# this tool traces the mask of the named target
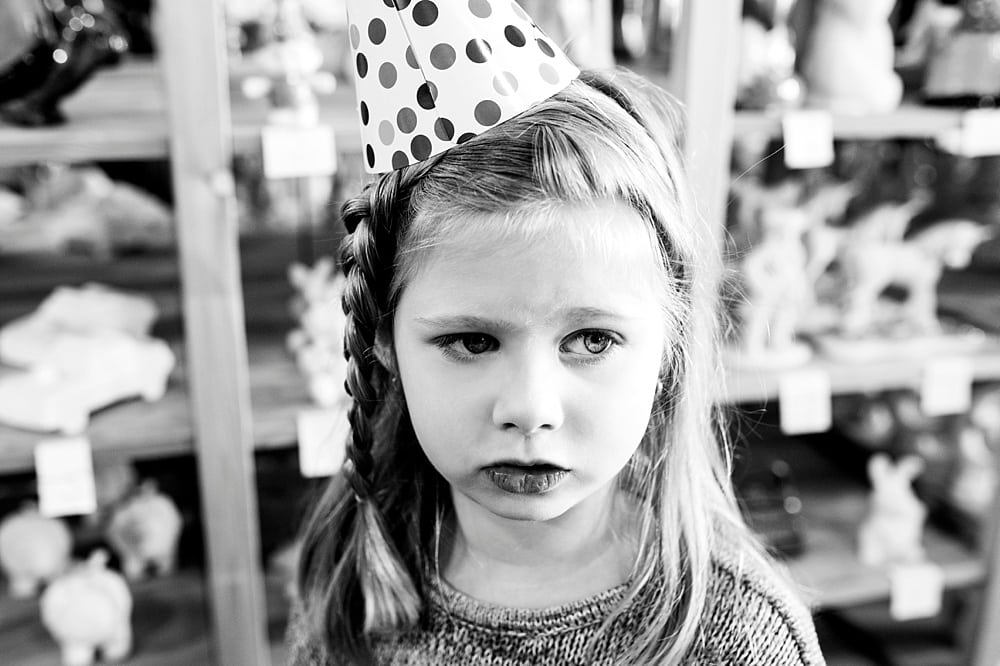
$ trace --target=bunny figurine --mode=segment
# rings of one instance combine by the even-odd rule
[[[129,580],[143,579],[148,565],[152,564],[158,574],[171,573],[175,567],[177,545],[182,525],[181,516],[175,504],[167,495],[160,493],[152,481],[142,483],[138,492],[115,510],[106,532],[108,541],[121,560],[124,573]]]
[[[100,650],[105,661],[117,663],[126,657],[132,648],[132,634],[131,623],[132,597],[125,581],[119,573],[106,569],[108,555],[99,549],[93,553],[88,561],[76,566],[50,584],[41,597],[40,607],[42,623],[61,646],[63,666],[88,666],[94,662],[95,651]]]
[[[41,585],[61,574],[69,564],[72,547],[72,537],[69,529],[62,520],[41,515],[35,505],[28,505],[18,512],[6,517],[0,524],[0,566],[8,577],[11,596],[18,598],[32,597]]]
[[[867,566],[879,566],[896,563],[921,561],[924,555],[921,537],[927,511],[925,506],[915,495],[912,488],[912,481],[922,473],[924,465],[922,459],[916,456],[905,456],[894,465],[886,454],[879,453],[872,456],[868,463],[868,472],[872,485],[869,510],[858,531],[859,560]]]
[[[822,0],[818,4],[816,19],[811,34],[811,39],[801,60],[801,68],[808,92],[807,105],[828,109],[832,112],[853,115],[888,113],[898,107],[902,96],[902,83],[894,68],[895,46],[889,19],[896,0]]]

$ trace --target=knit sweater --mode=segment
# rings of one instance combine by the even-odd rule
[[[464,666],[491,665],[501,666],[574,665],[609,664],[628,647],[649,618],[641,593],[589,653],[586,648],[602,622],[625,596],[626,584],[583,600],[553,608],[538,610],[504,608],[480,602],[443,583],[430,584],[425,626],[375,643],[375,660],[378,665]],[[714,559],[709,594],[698,640],[684,663],[702,666],[823,666],[823,661],[811,617],[801,601],[785,592],[769,571],[759,570],[731,555],[720,555]],[[317,642],[306,634],[304,621],[293,615],[289,628],[290,666],[331,666],[345,663],[327,654]]]

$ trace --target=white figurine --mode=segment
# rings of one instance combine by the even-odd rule
[[[741,303],[740,357],[736,361],[747,366],[788,367],[807,362],[812,353],[807,345],[796,340],[797,327],[800,315],[810,296],[806,272],[806,257],[802,236],[809,222],[800,208],[766,208],[760,212],[761,223],[765,231],[764,238],[749,251],[740,264],[741,277],[745,288],[745,298]]]
[[[289,279],[298,292],[292,306],[292,314],[298,319],[299,327],[290,332],[287,338],[287,347],[295,354],[298,367],[307,379],[310,396],[318,404],[325,407],[332,407],[347,398],[343,386],[346,376],[346,361],[343,354],[343,339],[346,320],[341,303],[344,279],[335,269],[333,261],[324,256],[311,269],[299,263],[289,267]]]
[[[48,582],[65,571],[70,562],[72,547],[72,537],[69,529],[62,520],[41,515],[35,506],[29,505],[18,512],[8,516],[0,524],[0,565],[8,579],[11,596],[18,598],[30,597],[37,593],[40,585]]]
[[[120,662],[132,651],[131,613],[132,609],[132,597],[125,581],[119,573],[106,569],[107,554],[99,549],[84,563],[78,565],[51,583],[41,597],[41,617],[44,625],[61,647],[63,666],[87,666],[95,661],[95,652],[99,650],[105,661]]]
[[[137,337],[147,336],[158,314],[155,302],[148,296],[124,292],[98,283],[87,283],[80,287],[60,286],[53,290],[32,313],[11,321],[0,328],[0,360],[6,365],[29,368],[44,357],[56,339],[67,332],[86,333],[104,330],[114,330]]]
[[[158,491],[154,483],[147,481],[142,484],[138,494],[126,501],[114,511],[106,531],[106,537],[121,561],[123,571],[129,580],[143,579],[150,564],[158,576],[175,571],[177,547],[183,521],[174,502],[166,495]]]
[[[917,456],[906,456],[894,465],[887,455],[880,453],[872,456],[868,463],[868,472],[872,485],[870,496],[869,512],[860,526],[858,533],[859,560],[867,566],[879,566],[896,563],[916,562],[923,559],[922,533],[927,511],[925,506],[916,496],[912,488],[912,481],[923,472],[924,462]]]
[[[958,446],[955,472],[949,491],[950,500],[961,510],[976,517],[984,517],[993,506],[998,480],[996,456],[987,443],[985,431],[971,425],[965,425],[958,432]]]
[[[0,376],[0,422],[16,427],[43,432],[58,432],[68,435],[80,434],[87,428],[91,412],[125,399],[140,397],[149,402],[157,401],[164,396],[175,359],[168,345],[161,340],[136,338],[116,331],[102,331],[85,335],[63,334],[55,338],[45,355],[30,371]]]
[[[841,263],[847,282],[848,291],[843,319],[843,331],[849,335],[856,336],[870,333],[873,325],[880,295],[890,286],[902,287],[907,293],[901,313],[905,323],[916,333],[937,333],[940,329],[936,311],[937,305],[936,289],[944,268],[957,269],[968,266],[976,247],[991,236],[989,228],[967,220],[950,220],[933,225],[905,240],[884,242],[876,241],[850,243],[841,254]]]
[[[801,60],[801,71],[806,80],[807,104],[837,113],[856,115],[887,113],[897,108],[901,100],[903,88],[900,78],[894,71],[895,45],[889,18],[896,0],[822,0],[818,4],[816,18],[807,48]]]

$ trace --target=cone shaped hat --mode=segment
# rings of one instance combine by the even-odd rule
[[[515,116],[566,87],[580,72],[516,2],[504,0],[348,0],[347,5],[365,164],[368,173],[382,173],[425,160]]]

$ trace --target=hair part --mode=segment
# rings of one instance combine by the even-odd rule
[[[516,117],[430,160],[381,176],[342,208],[348,232],[341,258],[348,279],[343,303],[347,318],[348,388],[355,401],[350,414],[352,432],[344,474],[331,482],[306,526],[299,581],[305,608],[330,650],[361,662],[370,657],[374,637],[416,625],[425,606],[425,582],[445,483],[422,454],[411,426],[404,399],[380,348],[392,343],[392,317],[401,296],[430,250],[446,246],[460,227],[486,214],[503,214],[512,234],[522,235],[563,223],[555,206],[620,201],[646,218],[664,279],[664,308],[670,333],[661,376],[665,388],[657,394],[647,431],[634,458],[620,477],[621,488],[637,493],[643,507],[640,548],[622,610],[640,595],[651,604],[649,619],[620,663],[680,663],[696,641],[709,583],[714,536],[705,526],[728,523],[746,535],[731,491],[729,450],[720,440],[714,407],[722,377],[717,351],[716,302],[721,265],[714,235],[696,212],[684,177],[679,108],[666,93],[637,76],[621,71],[603,74],[585,72],[565,90]],[[649,586],[661,577],[666,581],[661,590]],[[602,629],[609,630],[618,615],[614,612]]]

